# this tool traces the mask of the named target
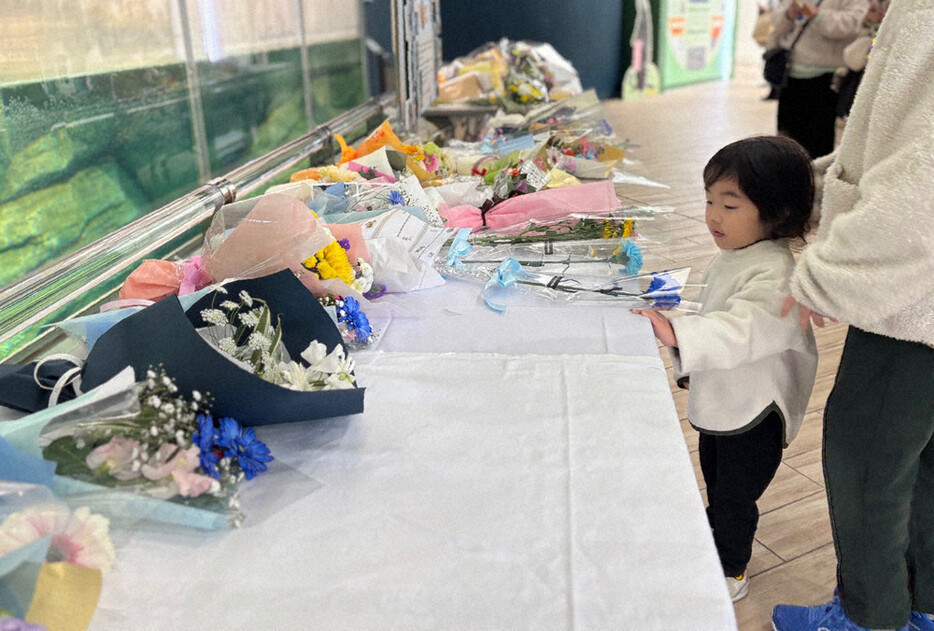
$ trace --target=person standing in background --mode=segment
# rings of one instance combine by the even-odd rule
[[[753,38],[755,42],[765,50],[769,43],[770,37],[774,29],[772,18],[773,14],[779,3],[779,0],[766,0],[758,3],[758,16],[753,33]],[[769,85],[770,91],[762,100],[777,100],[780,88],[774,85]]]
[[[825,406],[822,461],[837,563],[837,588],[830,603],[812,606],[777,605],[772,618],[775,631],[855,631],[865,629],[906,629],[934,631],[934,230],[934,152],[934,4],[929,0],[892,0],[878,33],[836,155],[824,175],[820,225],[815,240],[801,253],[782,312],[787,314],[798,301],[798,323],[803,327],[824,322],[821,314],[850,325],[833,389]]]
[[[843,50],[858,36],[866,10],[866,0],[782,0],[777,10],[773,12],[773,31],[768,48],[789,47],[805,24],[810,24],[792,49],[788,82],[779,94],[777,125],[778,133],[796,139],[813,158],[832,153],[834,146],[838,94],[831,88],[836,69],[844,65]]]
[[[861,26],[860,34],[843,51],[845,67],[837,70],[837,75],[840,80],[838,89],[839,97],[837,115],[845,120],[849,115],[854,97],[866,65],[871,48],[880,24],[888,8],[889,0],[868,0],[868,6],[866,14]]]

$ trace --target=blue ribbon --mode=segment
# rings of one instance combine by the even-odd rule
[[[492,140],[486,139],[480,143],[480,151],[485,155],[507,155],[511,152],[530,148],[535,145],[534,136],[531,134],[523,134],[517,136],[497,138]]]
[[[482,292],[484,300],[488,307],[499,312],[505,312],[506,306],[492,301],[489,297],[489,292],[498,287],[503,289],[507,289],[515,285],[518,278],[524,278],[528,276],[522,269],[521,264],[514,258],[511,257],[504,260],[496,269],[486,284]]]
[[[471,228],[462,228],[455,236],[450,247],[446,260],[446,264],[450,267],[461,269],[466,266],[460,261],[460,257],[464,256],[472,250],[472,245],[466,240],[471,231]]]

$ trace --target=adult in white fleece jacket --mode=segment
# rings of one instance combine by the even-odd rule
[[[759,137],[734,142],[717,152],[703,169],[707,200],[706,223],[720,252],[705,272],[701,314],[668,320],[656,312],[636,311],[651,319],[656,336],[670,349],[678,385],[689,376],[690,390],[688,417],[699,433],[700,464],[707,488],[708,516],[732,600],[742,598],[749,589],[745,574],[758,521],[757,502],[775,475],[781,461],[783,447],[794,438],[800,426],[816,373],[817,353],[812,331],[800,331],[793,320],[780,318],[780,297],[786,294],[794,263],[787,239],[804,235],[814,196],[809,155],[797,142],[783,137]]]
[[[806,28],[792,48],[790,69],[788,82],[779,93],[777,124],[778,133],[789,136],[802,144],[813,158],[829,153],[833,150],[838,96],[831,86],[835,70],[843,64],[843,50],[858,36],[867,6],[867,0],[819,0],[784,0],[773,14],[774,28],[768,48],[779,46],[789,48],[806,23]]]
[[[832,601],[828,616],[838,609],[852,621],[866,628],[902,628],[910,617],[919,628],[934,628],[921,614],[934,614],[934,321],[934,45],[934,4],[927,0],[892,0],[874,45],[839,148],[823,179],[822,215],[816,239],[803,253],[791,281],[792,296],[801,304],[800,321],[822,314],[851,325],[833,391],[827,402],[824,423],[824,471],[838,566],[839,601]],[[779,605],[772,614],[777,630],[796,629],[808,608]]]

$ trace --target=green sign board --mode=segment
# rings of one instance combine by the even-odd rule
[[[700,82],[731,77],[735,40],[736,0],[661,0],[658,30],[658,63],[663,89]]]

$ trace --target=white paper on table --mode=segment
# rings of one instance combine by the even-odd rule
[[[437,227],[443,227],[445,222],[437,210],[436,206],[425,192],[416,175],[411,175],[400,179],[402,189],[401,193],[405,201],[407,206],[418,206],[425,209],[425,215],[430,225]]]
[[[428,261],[433,261],[444,243],[450,239],[457,230],[456,228],[439,228],[431,226],[411,214],[398,210],[392,210],[374,218],[364,221],[361,225],[364,240],[392,237],[398,238],[405,242],[408,252],[414,257]]]
[[[387,151],[385,145],[379,149],[363,156],[354,159],[352,162],[376,170],[384,175],[394,176],[394,172],[391,166],[387,155]]]

